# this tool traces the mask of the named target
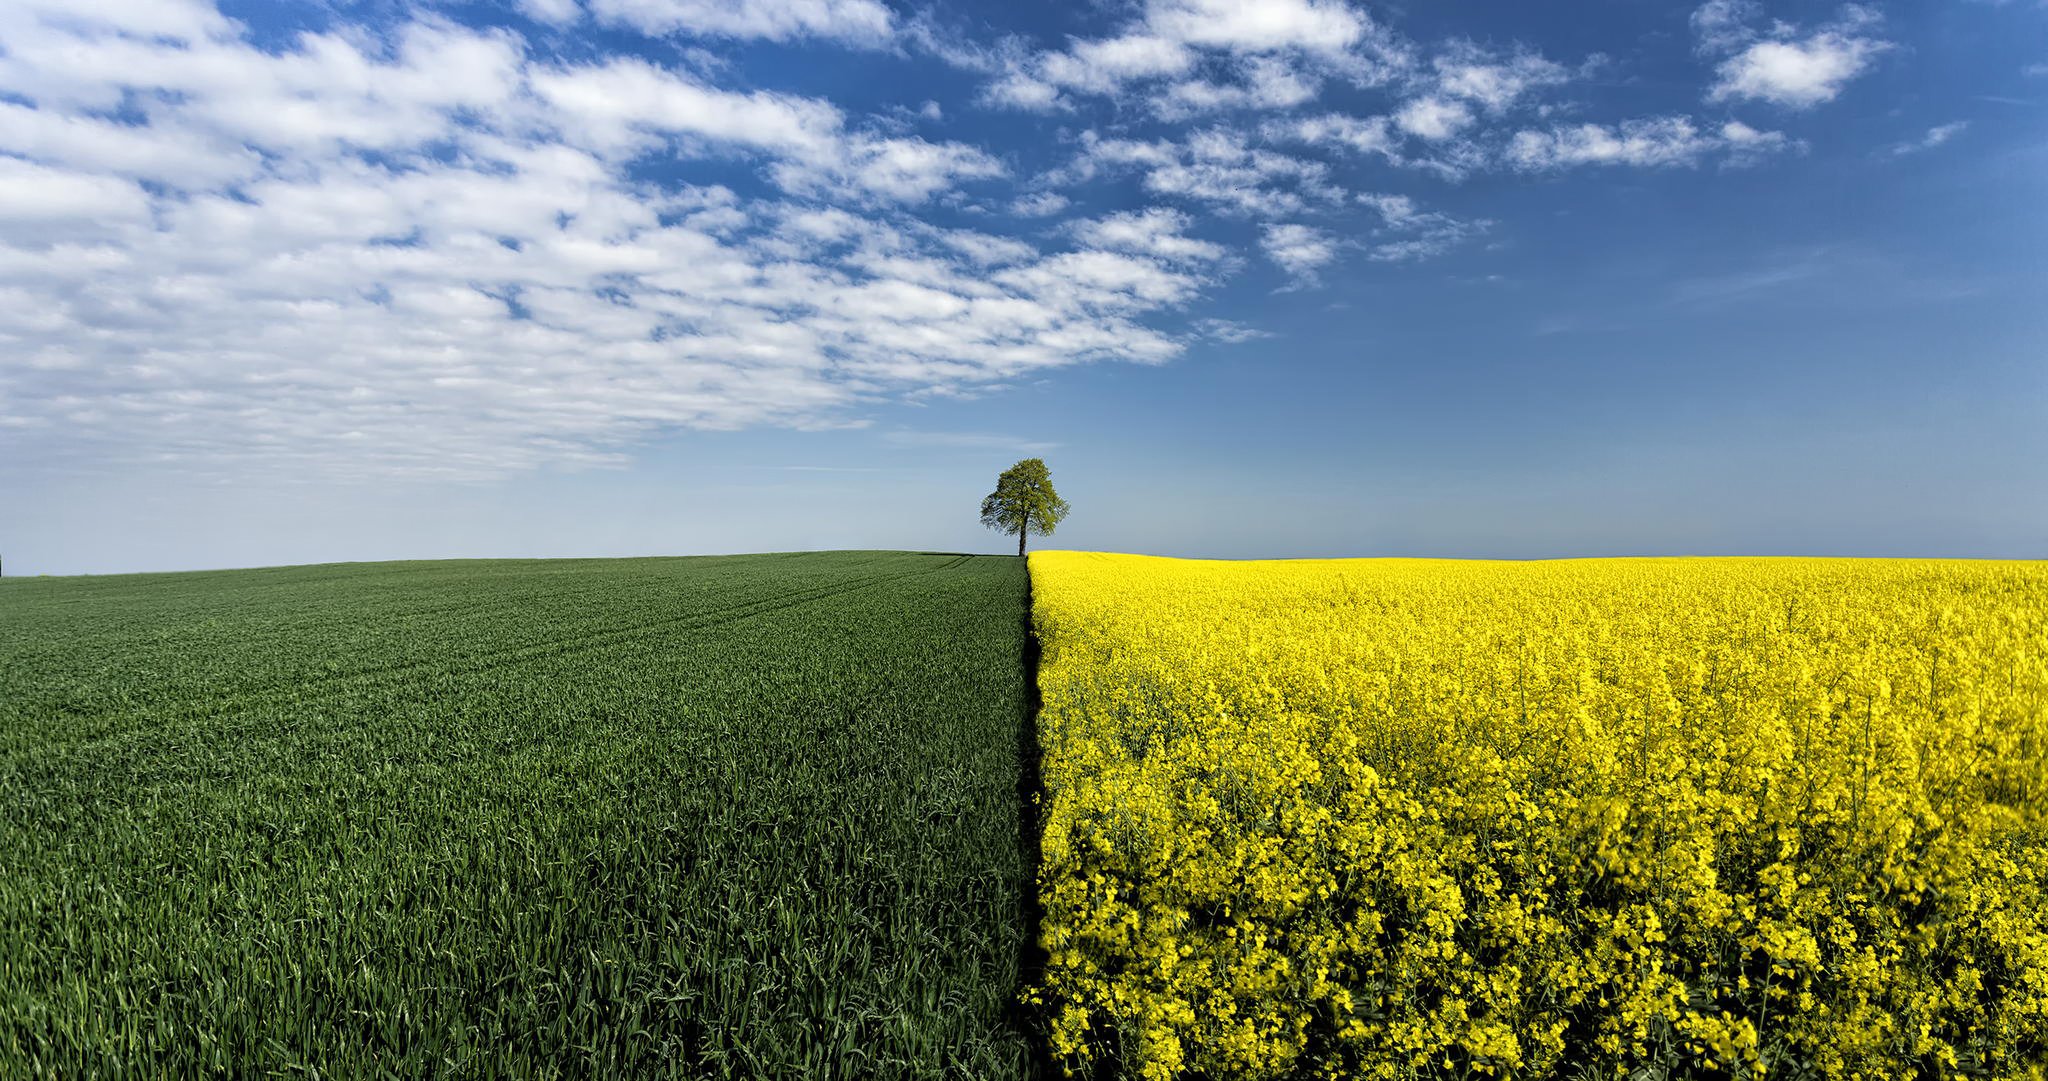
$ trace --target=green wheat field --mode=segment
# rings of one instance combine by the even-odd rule
[[[765,1076],[1016,1077],[1031,1071],[1017,1000],[1028,940],[1025,806],[1028,583],[1021,558],[846,552],[676,559],[434,562],[0,581],[0,1059],[9,1077],[669,1077]]]

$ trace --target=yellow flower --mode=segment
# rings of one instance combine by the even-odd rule
[[[1051,1005],[1052,1049],[1072,1069],[1113,1057],[1137,1077],[1385,1077],[1713,1071],[1754,1077],[1771,1068],[1832,1078],[1923,1076],[1929,1062],[2010,1078],[2043,1078],[2048,1034],[2048,565],[2036,563],[1810,560],[1599,560],[1534,563],[1380,560],[1220,563],[1044,551],[1032,555],[1046,796],[1040,889],[1050,959],[1034,999]]]

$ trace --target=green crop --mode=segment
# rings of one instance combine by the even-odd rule
[[[413,563],[0,582],[0,1075],[54,1078],[232,1076],[381,1077],[1012,1077],[1029,1069],[1012,1012],[1025,942],[1028,875],[1019,801],[1026,723],[1026,577],[1023,561],[880,552],[691,559]]]

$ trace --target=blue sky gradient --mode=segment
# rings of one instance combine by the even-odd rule
[[[0,545],[10,575],[398,558],[671,554],[854,547],[1004,551],[974,514],[997,472],[1022,455],[1044,456],[1075,513],[1050,545],[1197,556],[1799,554],[2048,557],[2048,9],[2035,2],[1373,5],[1320,0],[908,5],[862,0],[519,0],[502,3],[247,3],[25,0],[0,13]]]

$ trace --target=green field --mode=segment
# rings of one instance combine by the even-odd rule
[[[1019,1077],[1029,1069],[1013,1006],[1026,934],[1028,880],[1018,797],[1027,746],[1026,573],[1022,559],[889,552],[676,559],[401,563],[0,582],[0,1059],[7,1077],[233,1076]]]

